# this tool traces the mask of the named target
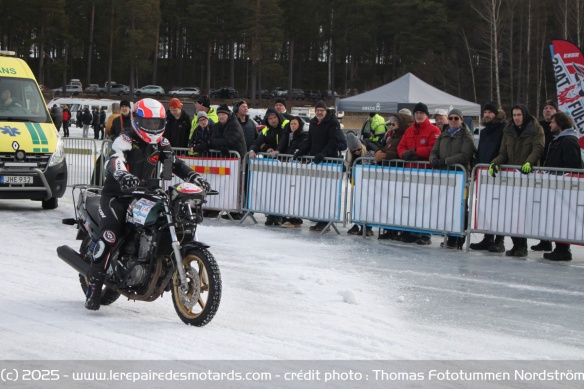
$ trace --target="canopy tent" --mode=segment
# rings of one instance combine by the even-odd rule
[[[338,100],[337,105],[337,111],[362,112],[395,113],[404,108],[412,109],[415,104],[422,102],[428,106],[430,114],[434,113],[436,109],[449,109],[456,108],[460,109],[465,116],[480,116],[480,105],[446,93],[426,83],[411,73],[408,73],[403,76],[387,84],[367,92],[357,95]]]

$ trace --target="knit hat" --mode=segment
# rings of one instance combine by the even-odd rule
[[[413,110],[414,114],[417,112],[423,112],[428,116],[430,116],[429,111],[427,105],[421,102],[420,102],[415,105]]]
[[[183,105],[181,101],[180,103],[180,100],[176,98],[171,98],[169,102],[169,108],[175,109],[178,108],[182,108]]]
[[[278,98],[275,100],[275,104],[281,104],[285,106],[286,106],[286,100],[282,98]]]
[[[485,104],[484,104],[483,108],[483,112],[486,110],[488,110],[496,114],[498,113],[499,108],[497,103],[492,101]]]
[[[546,102],[544,104],[544,109],[546,106],[550,106],[552,107],[557,111],[558,111],[558,107],[556,102],[554,100],[548,99],[550,100],[546,100]]]
[[[464,117],[459,109],[453,108],[455,109],[450,110],[450,113],[449,111],[448,116],[452,115],[456,115],[463,119]]]
[[[208,119],[208,114],[204,111],[199,111],[197,114],[197,118],[199,119],[203,117]]]
[[[207,108],[210,108],[210,99],[208,95],[203,95],[198,98],[197,102]]]
[[[361,148],[361,144],[360,140],[356,137],[354,133],[350,132],[351,133],[347,133],[347,146],[348,150],[352,151]]]
[[[226,104],[223,104],[218,107],[217,111],[218,115],[219,113],[223,113],[229,115],[231,114],[231,110],[229,108]]]
[[[322,108],[327,109],[326,103],[324,101],[320,100],[315,104],[315,109]]]
[[[126,100],[121,100],[120,103],[120,107],[125,106],[129,107],[130,108],[131,108],[131,104],[130,101]]]
[[[436,109],[435,112],[434,117],[439,116],[448,116],[448,111],[445,109]]]

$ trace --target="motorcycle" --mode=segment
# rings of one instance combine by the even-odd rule
[[[138,188],[130,192],[132,198],[128,210],[123,235],[116,243],[110,255],[110,263],[101,294],[101,305],[113,304],[121,295],[136,301],[153,301],[170,290],[176,313],[185,324],[202,327],[211,321],[219,307],[222,287],[220,271],[216,261],[205,243],[198,241],[196,234],[197,227],[203,220],[202,209],[206,196],[219,193],[212,190],[207,193],[197,185],[189,183],[181,183],[164,190],[153,184],[153,188]],[[86,294],[89,282],[87,275],[90,267],[90,253],[98,240],[99,226],[99,207],[101,187],[86,185],[77,185],[72,188],[75,218],[63,219],[63,224],[78,226],[77,239],[82,241],[78,252],[68,246],[57,247],[58,256],[78,272],[82,290]]]

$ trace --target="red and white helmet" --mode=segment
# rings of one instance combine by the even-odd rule
[[[164,106],[157,100],[150,98],[145,98],[135,103],[133,107],[132,122],[132,126],[134,130],[142,140],[148,143],[153,144],[160,142],[165,129],[166,119],[166,112]]]

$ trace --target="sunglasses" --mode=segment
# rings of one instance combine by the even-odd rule
[[[389,124],[392,126],[396,126],[399,124],[396,122],[390,122]]]
[[[448,117],[448,120],[455,121],[461,120],[460,119],[460,117],[456,117],[452,116],[454,117]]]

